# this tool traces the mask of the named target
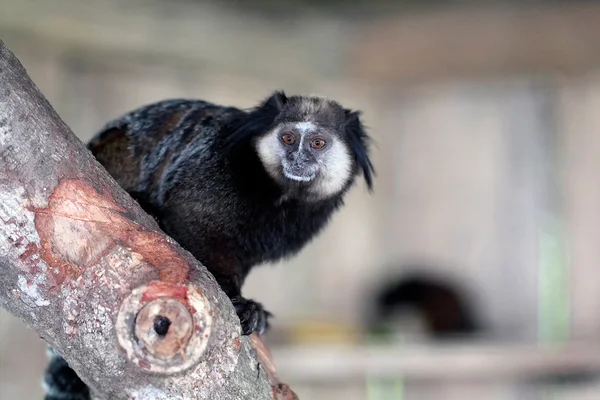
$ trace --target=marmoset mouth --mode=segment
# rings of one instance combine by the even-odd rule
[[[283,169],[283,173],[285,177],[291,180],[302,182],[309,182],[313,180],[316,176],[316,171],[306,170],[308,169],[296,166],[291,166],[288,164],[284,164]]]

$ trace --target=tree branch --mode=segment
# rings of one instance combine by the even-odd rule
[[[0,305],[21,319],[55,349],[90,387],[95,399],[187,399],[196,398],[225,399],[293,399],[296,395],[278,381],[269,355],[260,338],[240,337],[240,326],[231,303],[206,268],[160,230],[155,222],[118,185],[64,123],[31,80],[18,60],[0,40]],[[155,327],[160,316],[168,319],[166,334]]]

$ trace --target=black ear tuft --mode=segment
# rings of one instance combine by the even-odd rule
[[[226,140],[225,146],[226,150],[231,150],[246,142],[253,137],[266,132],[271,126],[287,102],[288,98],[283,91],[277,91],[264,100],[256,107],[233,121],[231,126],[232,132]]]
[[[373,176],[376,174],[374,168],[369,156],[370,138],[367,134],[365,129],[360,119],[360,111],[353,111],[349,109],[345,109],[346,118],[344,127],[346,135],[350,148],[354,155],[358,166],[363,173],[369,191],[372,191],[373,181]]]
[[[270,97],[263,101],[260,107],[263,108],[267,108],[278,113],[282,110],[286,103],[287,103],[288,99],[283,91],[275,91]]]

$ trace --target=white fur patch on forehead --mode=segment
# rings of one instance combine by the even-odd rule
[[[293,125],[294,128],[298,130],[301,134],[305,134],[311,131],[316,130],[316,126],[314,123],[310,122],[298,122]]]
[[[315,182],[309,189],[311,193],[315,198],[320,199],[327,198],[340,192],[347,183],[351,176],[352,168],[352,160],[345,143],[339,140],[335,140],[330,144],[332,146],[322,159],[319,160],[320,168],[319,178]]]

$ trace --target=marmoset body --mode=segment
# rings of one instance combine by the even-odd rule
[[[336,102],[319,97],[287,96],[282,92],[276,92],[254,108],[247,110],[223,106],[200,100],[181,99],[167,100],[140,107],[108,123],[88,144],[88,148],[109,173],[147,212],[156,218],[162,230],[205,265],[234,304],[244,335],[267,329],[269,313],[258,303],[241,296],[241,288],[250,270],[258,264],[276,261],[296,254],[325,227],[334,212],[342,206],[344,196],[359,175],[363,175],[370,191],[374,171],[369,155],[369,138],[359,118],[359,112],[344,108]],[[59,355],[54,354],[44,376],[45,400],[90,399],[89,389]]]
[[[162,230],[195,256],[213,275],[234,304],[242,326],[242,333],[263,332],[268,326],[269,313],[259,303],[243,298],[241,289],[247,275],[254,266],[292,256],[298,252],[325,227],[334,212],[342,206],[344,196],[361,173],[370,191],[374,171],[369,155],[369,138],[359,118],[359,112],[350,110],[329,99],[309,96],[287,96],[282,92],[275,92],[256,107],[248,110],[218,105],[202,100],[179,99],[162,101],[138,108],[108,123],[89,143],[88,148],[113,177],[145,210],[156,218]]]

